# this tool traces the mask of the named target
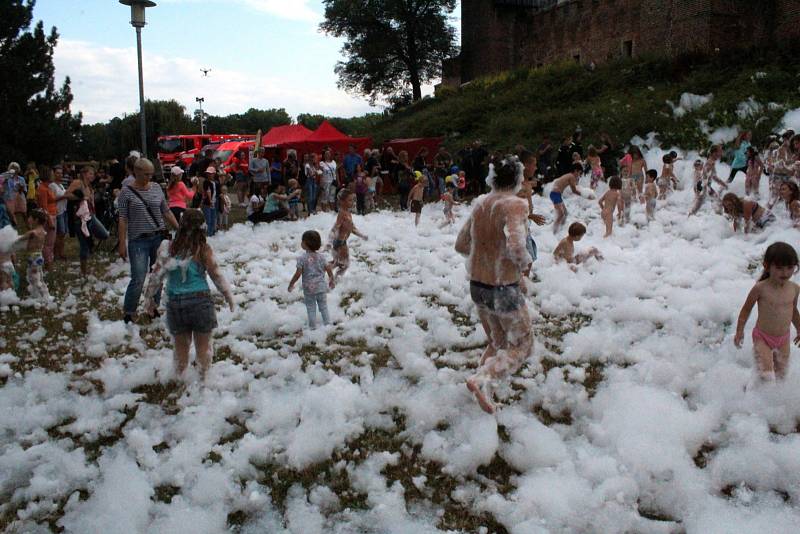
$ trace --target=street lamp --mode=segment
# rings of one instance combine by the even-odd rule
[[[204,114],[202,106],[204,99],[203,97],[196,97],[196,102],[199,102],[201,133],[201,135],[204,135]]]
[[[120,4],[130,6],[131,10],[131,25],[136,29],[137,43],[138,66],[139,86],[140,112],[141,146],[142,154],[144,157],[147,151],[145,107],[143,79],[142,49],[141,40],[141,29],[146,25],[145,16],[145,9],[149,7],[155,7],[156,3],[150,0],[119,0]]]

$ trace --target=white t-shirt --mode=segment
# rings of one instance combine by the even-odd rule
[[[325,161],[320,162],[320,167],[322,171],[322,185],[328,185],[332,183],[336,180],[336,170],[337,166],[336,162],[332,160],[331,162]]]
[[[248,217],[253,214],[257,210],[254,206],[260,203],[262,201],[258,195],[253,195],[250,199],[247,205],[246,209],[246,213]]]
[[[51,182],[48,187],[53,192],[56,197],[63,196],[66,191],[64,187],[59,183],[55,182]],[[61,215],[66,211],[68,199],[63,199],[56,202],[56,207],[57,215]]]

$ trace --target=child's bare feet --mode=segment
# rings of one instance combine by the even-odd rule
[[[484,386],[486,382],[474,376],[466,380],[467,388],[472,392],[480,406],[487,414],[495,414],[495,406],[487,397],[478,382],[482,381]]]

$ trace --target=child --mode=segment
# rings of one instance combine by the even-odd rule
[[[706,194],[703,184],[703,164],[701,160],[697,159],[693,164],[693,187],[695,194],[695,200],[692,209],[689,214],[690,216],[698,212],[704,202]]]
[[[777,378],[783,379],[786,375],[790,353],[791,325],[793,324],[798,333],[794,340],[795,345],[800,345],[800,315],[797,308],[798,297],[800,287],[789,279],[798,271],[798,257],[794,248],[785,242],[775,242],[767,248],[763,261],[764,272],[749,294],[739,314],[734,342],[737,348],[741,348],[744,335],[744,328],[754,305],[758,303],[758,317],[752,332],[753,346],[757,369],[762,380],[771,381]]]
[[[606,232],[603,238],[607,238],[612,235],[613,227],[613,211],[618,207],[620,198],[620,191],[622,187],[622,180],[617,176],[612,176],[609,180],[609,185],[610,189],[600,198],[599,203],[601,210],[601,215],[606,227]]]
[[[288,181],[288,188],[287,192],[288,196],[288,220],[298,220],[299,218],[301,198],[302,191],[299,187],[299,182],[293,178]]]
[[[643,201],[642,195],[644,183],[644,177],[648,169],[641,150],[636,146],[632,146],[628,152],[631,156],[630,169],[630,176],[636,187],[638,197]]]
[[[47,214],[43,211],[39,209],[35,209],[28,212],[27,221],[28,226],[31,230],[22,235],[19,239],[20,242],[24,241],[26,250],[29,254],[27,271],[28,291],[33,299],[49,300],[50,297],[48,289],[43,279],[43,273],[44,259],[42,253],[46,235],[46,231],[44,227],[47,222]]]
[[[328,288],[333,289],[335,285],[334,277],[331,264],[327,264],[323,255],[318,252],[321,246],[321,235],[315,231],[305,231],[301,239],[301,247],[305,252],[297,258],[297,269],[288,286],[288,292],[292,291],[296,282],[302,277],[302,285],[305,305],[307,309],[309,325],[311,329],[316,329],[316,311],[318,306],[321,315],[323,324],[329,324],[329,318],[326,295]],[[325,285],[325,273],[328,273],[329,285]]]
[[[331,268],[337,268],[335,280],[339,279],[349,267],[349,252],[347,244],[347,240],[351,233],[365,240],[368,240],[367,236],[359,232],[354,225],[350,211],[352,208],[355,195],[352,190],[345,188],[340,199],[340,208],[334,225],[331,231],[330,236],[333,260],[330,264]]]
[[[739,227],[740,219],[744,218],[744,233],[750,233],[752,227],[761,230],[774,221],[775,217],[772,212],[762,207],[755,201],[740,199],[735,193],[727,193],[722,200],[722,207],[725,214],[733,219],[733,229],[736,233]]]
[[[571,172],[563,175],[555,180],[550,194],[550,198],[554,205],[555,217],[553,228],[553,233],[556,234],[566,219],[568,214],[563,202],[563,192],[568,186],[576,195],[581,196],[581,192],[577,187],[577,183],[583,171],[583,165],[577,161],[572,164]]]
[[[582,263],[592,257],[602,261],[603,257],[594,246],[585,252],[575,255],[574,243],[581,240],[586,232],[586,227],[581,223],[576,222],[571,224],[568,230],[568,234],[557,246],[553,253],[556,262],[565,261],[569,264],[576,265]]]
[[[455,191],[455,185],[452,181],[446,182],[446,190],[441,196],[441,201],[444,203],[443,212],[445,216],[445,225],[454,225],[455,219],[453,212],[453,207],[455,203],[453,192]]]
[[[647,180],[644,190],[644,195],[646,206],[646,215],[648,223],[655,219],[656,200],[658,193],[655,181],[657,177],[657,171],[653,169],[649,169],[646,174]]]
[[[219,226],[225,230],[229,229],[229,216],[231,209],[231,201],[228,195],[228,191],[227,186],[223,185],[221,189],[220,208],[221,206],[220,215]]]
[[[371,176],[367,178],[366,212],[370,212],[374,210],[376,206],[376,199],[378,186],[378,182],[382,180],[380,174],[380,167],[374,166]]]
[[[761,176],[764,170],[764,165],[761,160],[755,147],[749,146],[746,151],[747,159],[745,190],[745,194],[748,196],[752,195],[754,198],[758,199]]]
[[[674,157],[672,152],[664,155],[662,159],[663,164],[661,177],[658,180],[658,199],[665,200],[672,189],[677,188],[678,182],[677,178],[674,173]]]
[[[366,197],[368,190],[368,185],[366,172],[362,168],[361,164],[357,164],[354,177],[354,184],[357,202],[357,213],[362,216],[366,214]]]
[[[408,202],[410,207],[410,211],[415,214],[415,226],[418,226],[420,219],[422,210],[424,190],[423,176],[420,171],[415,171],[415,177],[416,181],[408,196]]]
[[[76,189],[73,193],[78,203],[78,207],[74,215],[80,220],[80,226],[81,232],[85,237],[90,237],[88,226],[88,224],[91,219],[92,215],[89,209],[87,200],[84,197],[84,192],[80,189]]]
[[[599,181],[603,179],[603,171],[600,158],[595,147],[591,144],[587,150],[587,162],[591,168],[591,188],[595,189]]]
[[[621,227],[624,227],[630,221],[631,207],[634,199],[637,195],[636,186],[631,178],[625,178],[621,180],[622,186],[618,202],[618,221]]]
[[[0,292],[9,289],[13,289],[16,293],[19,289],[19,276],[14,266],[15,258],[14,250],[15,244],[19,241],[19,237],[15,229],[10,225],[0,229]],[[3,202],[0,202],[1,207]]]
[[[214,284],[223,295],[232,313],[235,305],[231,288],[220,272],[212,250],[206,241],[205,220],[203,212],[196,209],[187,209],[182,216],[174,240],[161,242],[156,262],[149,276],[145,296],[146,302],[145,307],[147,314],[155,315],[157,306],[153,297],[161,290],[164,278],[167,278],[167,292],[166,317],[167,327],[174,340],[174,355],[177,376],[181,376],[188,365],[189,351],[193,339],[201,376],[203,381],[211,362],[211,334],[217,324],[215,310],[206,275],[210,276]]]

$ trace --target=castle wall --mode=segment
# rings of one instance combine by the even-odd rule
[[[765,0],[748,2],[743,0],[568,0],[544,11],[516,6],[498,5],[491,0],[462,0],[462,52],[460,58],[460,71],[462,83],[481,76],[519,67],[539,66],[571,58],[583,64],[599,63],[623,57],[635,57],[654,54],[672,56],[694,51],[712,54],[716,49],[723,50],[775,43],[781,40],[800,38],[800,0]],[[451,74],[458,70],[450,66],[448,70]]]

